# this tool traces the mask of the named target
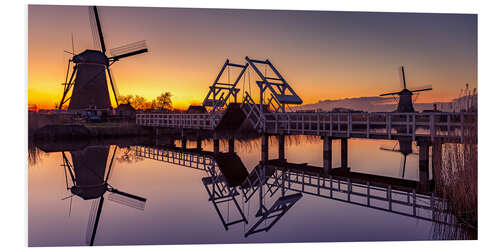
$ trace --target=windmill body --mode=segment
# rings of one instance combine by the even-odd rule
[[[74,169],[75,185],[71,188],[71,192],[85,200],[98,198],[104,194],[107,190],[107,185],[105,182],[105,172],[109,149],[109,146],[93,146],[77,151],[72,151],[71,154]]]
[[[111,109],[111,104],[106,75],[106,68],[109,67],[109,60],[101,51],[93,50],[86,50],[83,52],[74,56],[72,60],[75,64],[76,76],[72,96],[68,108],[70,110],[86,109],[90,107],[97,109]]]
[[[399,99],[398,106],[396,112],[415,112],[413,105],[412,98],[413,94],[410,90],[406,89],[405,89],[399,93]]]

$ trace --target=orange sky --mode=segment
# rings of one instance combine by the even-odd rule
[[[270,59],[303,100],[305,104],[314,103],[319,100],[378,95],[385,92],[399,90],[401,85],[398,68],[403,63],[407,68],[407,79],[409,88],[432,84],[433,91],[426,92],[419,97],[418,102],[447,101],[456,97],[467,81],[473,87],[477,87],[477,15],[402,14],[386,13],[266,11],[189,9],[100,7],[100,12],[106,45],[110,48],[145,39],[150,49],[149,53],[124,59],[111,66],[120,95],[136,94],[152,99],[167,90],[173,94],[172,100],[176,108],[184,108],[194,103],[200,104],[227,57],[233,62],[243,64],[245,56],[258,59]],[[43,107],[52,107],[61,97],[67,61],[70,55],[62,51],[71,49],[71,34],[74,34],[75,50],[78,54],[88,48],[93,48],[87,7],[73,6],[38,6],[30,5],[28,15],[28,102]],[[252,82],[252,94],[256,96],[257,85]],[[252,73],[251,80],[255,81],[256,75]]]

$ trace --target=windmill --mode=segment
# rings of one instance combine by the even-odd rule
[[[405,66],[401,66],[401,69],[403,81],[404,86],[402,91],[382,94],[379,96],[398,95],[399,97],[398,106],[396,112],[402,112],[400,113],[411,112],[415,112],[413,105],[413,101],[412,99],[413,93],[425,91],[432,90],[432,87],[413,90],[411,90],[407,89],[406,82],[404,67]]]
[[[401,139],[393,146],[393,148],[380,147],[380,150],[395,152],[400,152],[403,156],[402,171],[401,178],[404,178],[407,160],[407,156],[412,154],[415,155],[418,153],[413,152],[412,146],[412,142],[411,140],[407,140]],[[396,144],[397,146],[399,143],[399,149],[396,148]]]
[[[114,83],[110,67],[114,63],[124,58],[144,53],[148,51],[145,41],[140,41],[109,50],[110,57],[106,55],[107,52],[100,21],[97,6],[89,7],[89,16],[93,37],[99,50],[88,49],[78,54],[75,54],[73,45],[73,52],[67,52],[73,55],[68,62],[62,98],[58,108],[61,109],[63,105],[69,101],[68,110],[80,110],[92,107],[96,109],[108,109],[112,108],[108,87],[107,79],[109,79],[110,84],[116,104],[118,105],[117,94],[117,89]],[[68,78],[70,66],[73,63],[73,69],[69,79]],[[68,94],[72,88],[73,90],[71,95]]]
[[[94,243],[99,221],[103,206],[105,193],[109,191],[108,200],[140,210],[144,210],[146,198],[127,193],[119,190],[108,183],[117,147],[116,145],[106,174],[106,171],[109,146],[91,146],[81,150],[70,152],[71,156],[71,162],[64,151],[62,153],[63,163],[66,179],[66,187],[72,194],[62,200],[71,198],[76,195],[84,200],[93,200],[92,208],[90,213],[86,240],[89,245],[93,245]],[[70,204],[70,213],[71,211],[71,202]]]

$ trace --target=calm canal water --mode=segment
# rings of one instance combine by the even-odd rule
[[[93,181],[88,172],[82,171],[83,167],[91,166],[90,172],[106,173],[116,148],[106,191],[96,187],[92,190],[71,196],[71,175],[64,167],[63,146],[53,152],[46,152],[37,148],[32,148],[28,171],[28,241],[30,246],[71,246],[88,245],[95,230],[93,245],[188,244],[219,243],[296,242],[380,241],[409,240],[427,240],[432,238],[433,222],[364,206],[351,202],[285,189],[285,195],[303,194],[273,225],[271,218],[262,222],[256,229],[251,229],[263,216],[255,216],[261,207],[258,191],[247,203],[241,190],[231,201],[216,203],[222,216],[210,200],[202,178],[210,176],[206,171],[190,168],[177,164],[142,157],[136,153],[138,146],[96,145],[82,150],[66,151],[64,155],[69,164],[76,169],[74,173],[77,184]],[[350,139],[348,146],[348,164],[351,171],[417,181],[419,177],[417,148],[413,144],[413,154],[408,155],[403,177],[403,157],[401,153],[381,149],[397,149],[396,141]],[[323,143],[319,137],[287,137],[285,156],[288,162],[305,163],[316,166],[323,166]],[[259,138],[235,142],[235,151],[250,173],[259,162],[261,142]],[[273,195],[265,194],[261,204],[269,210],[282,194],[281,189]],[[340,167],[340,141],[333,140],[333,167]],[[269,159],[278,158],[278,141],[272,137],[269,144]],[[223,221],[239,220],[243,214],[249,223],[236,223],[225,229]],[[213,140],[204,140],[202,144],[205,151],[213,151]],[[227,152],[228,142],[221,140],[220,151]],[[134,196],[125,196],[110,192],[111,188]],[[187,141],[187,148],[196,148],[196,141]],[[99,213],[99,195],[104,191]],[[259,228],[265,228],[271,226],[267,231],[254,232]],[[132,198],[136,196],[143,197],[146,201]],[[242,213],[235,207],[234,202],[238,203]],[[95,223],[97,212],[99,214],[97,227]],[[176,145],[181,147],[181,141],[177,140]],[[101,171],[101,166],[106,166],[106,171]]]

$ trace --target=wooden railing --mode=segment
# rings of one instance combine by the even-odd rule
[[[277,189],[273,193],[281,189],[308,194],[314,196],[335,200],[370,208],[430,221],[434,221],[442,223],[451,223],[450,216],[443,216],[442,205],[443,200],[434,196],[434,192],[430,195],[417,194],[415,190],[409,192],[395,189],[390,186],[386,187],[379,187],[372,185],[367,181],[366,184],[354,183],[349,179],[345,180],[329,177],[316,176],[297,171],[285,170],[277,167],[267,166],[276,170],[271,176],[265,176],[268,184]]]
[[[439,112],[417,113],[396,113],[390,112],[384,113],[380,112],[366,113],[362,112],[358,113],[324,113],[289,112],[285,113],[268,113],[264,114],[264,132],[272,134],[303,134],[329,136],[354,137],[363,138],[377,138],[396,139],[393,137],[410,137],[414,140],[418,137],[428,137],[433,140],[437,137],[460,140],[461,141],[466,133],[467,126],[475,126],[477,121],[477,113],[449,113]]]
[[[212,169],[215,163],[212,156],[207,155],[202,153],[189,152],[180,150],[158,148],[145,146],[136,146],[135,149],[136,156],[142,157],[169,163],[177,165],[200,170],[208,172]]]
[[[477,125],[477,113],[454,113],[438,112],[418,113],[368,112],[350,113],[336,113],[318,112],[314,113],[300,112],[291,112],[281,113],[277,112],[261,113],[259,106],[252,102],[251,97],[242,104],[242,109],[258,131],[271,134],[297,134],[344,137],[387,139],[395,139],[406,137],[415,140],[423,137],[432,141],[436,138],[441,138],[453,141],[462,142],[469,128]],[[222,116],[223,112],[208,114],[188,114],[184,113],[170,114],[163,114],[145,113],[137,114],[136,121],[137,125],[146,126],[211,130],[215,129]]]
[[[136,124],[142,126],[158,127],[177,128],[196,129],[211,130],[215,128],[221,118],[221,114],[197,114],[175,113],[164,114],[158,113],[141,113],[136,115]]]
[[[263,118],[261,114],[260,107],[261,106],[256,105],[252,98],[251,97],[248,92],[245,92],[245,96],[242,105],[241,103],[241,108],[245,114],[247,118],[251,123],[254,128],[255,129],[259,131],[263,126]]]

